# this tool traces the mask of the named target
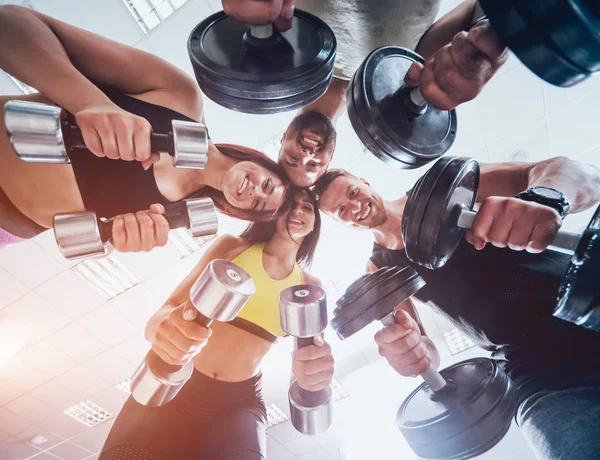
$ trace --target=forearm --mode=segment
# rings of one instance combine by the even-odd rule
[[[538,186],[544,186],[553,188],[562,192],[568,197],[571,203],[571,212],[576,213],[592,207],[600,201],[600,170],[598,167],[571,160],[565,157],[556,157],[549,160],[536,163],[529,169],[527,177],[527,187]]]
[[[29,85],[34,87],[58,105],[73,113],[93,105],[111,104],[110,100],[87,78],[73,65],[64,47],[49,25],[43,21],[39,15],[29,9],[13,6],[1,6],[0,11],[0,47],[5,51],[0,54],[0,68]]]
[[[338,79],[334,77],[331,82],[326,92],[316,101],[304,107],[300,111],[300,113],[315,111],[319,112],[326,116],[334,125],[346,109],[346,91],[349,85],[348,81]]]
[[[426,59],[430,57],[439,49],[451,42],[454,36],[461,31],[467,31],[475,21],[483,16],[483,12],[475,0],[465,0],[454,9],[449,12],[433,24],[421,38],[415,51]]]

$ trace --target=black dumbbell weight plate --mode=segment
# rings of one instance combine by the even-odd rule
[[[573,255],[567,273],[563,278],[558,293],[557,304],[554,311],[554,316],[575,323],[593,330],[600,331],[599,311],[600,303],[600,289],[599,285],[600,275],[600,205],[596,210],[591,220],[583,234]]]
[[[345,305],[354,301],[358,297],[368,290],[377,283],[391,271],[399,267],[386,267],[381,268],[374,272],[363,275],[349,286],[345,292],[336,302],[337,307],[333,312],[335,316]]]
[[[386,46],[374,50],[361,65],[353,77],[347,96],[347,106],[349,117],[356,132],[361,141],[375,156],[394,167],[405,169],[417,168],[442,156],[452,145],[456,136],[457,120],[455,111],[439,110],[430,105],[422,115],[417,116],[406,107],[405,99],[409,90],[405,85],[404,78],[410,66],[415,62],[423,62],[423,58],[410,50],[400,47]]]
[[[540,35],[568,60],[576,66],[580,67],[585,72],[597,72],[600,68],[600,21],[587,6],[586,4],[578,0],[523,0],[518,6],[523,16],[533,21],[532,27],[536,29]]]
[[[495,31],[506,46],[533,72],[539,77],[551,84],[564,87],[573,86],[588,77],[589,73],[567,60],[563,55],[541,36],[537,29],[531,24],[532,18],[523,17],[518,7],[519,0],[504,1],[492,0],[480,0],[480,4],[490,21]]]
[[[467,459],[482,454],[499,442],[510,426],[516,406],[516,395],[511,381],[495,361],[485,358],[477,358],[461,362],[442,370],[441,374],[448,383],[447,387],[434,394],[424,382],[408,396],[399,409],[397,416],[398,427],[413,450],[422,459]]]
[[[456,223],[461,206],[471,211],[475,203],[479,179],[479,165],[475,159],[456,157],[446,157],[441,159],[420,179],[418,186],[414,187],[409,194],[403,217],[403,237],[408,258],[415,263],[433,270],[440,268],[447,262],[464,236],[465,230],[457,227]]]
[[[188,51],[198,83],[205,94],[219,104],[246,113],[273,113],[299,108],[312,102],[324,93],[332,77],[336,46],[335,36],[329,27],[317,17],[296,8],[290,30],[281,33],[276,30],[273,37],[261,45],[253,44],[261,41],[248,41],[244,38],[247,28],[245,24],[228,17],[222,12],[211,15],[199,24],[191,33],[188,44]]]
[[[407,267],[397,268],[392,272],[388,272],[388,276],[373,284],[370,289],[343,306],[335,317],[331,320],[330,324],[342,340],[349,337],[375,321],[381,320],[392,312],[396,306],[418,292],[426,283],[413,268]]]

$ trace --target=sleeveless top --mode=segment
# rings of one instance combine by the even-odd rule
[[[335,33],[337,43],[334,76],[344,80],[350,80],[357,69],[372,50],[381,46],[390,45],[400,46],[414,50],[423,34],[427,31],[434,21],[441,5],[441,0],[297,0],[296,7],[308,11],[325,21]]]
[[[570,259],[567,255],[551,251],[535,254],[494,247],[489,244],[480,252],[463,239],[449,262],[439,270],[430,270],[409,261],[404,250],[393,250],[374,244],[371,260],[378,268],[388,265],[412,266],[428,283],[415,296],[421,300],[434,303],[434,309],[448,318],[479,346],[492,352],[494,358],[504,362],[505,369],[522,392],[529,393],[553,381],[560,382],[600,372],[600,334],[552,316],[557,290]]]
[[[248,273],[256,285],[256,290],[231,324],[269,341],[273,342],[279,337],[283,337],[287,335],[280,326],[279,295],[284,289],[295,285],[304,284],[304,279],[302,271],[299,265],[295,263],[291,273],[285,278],[281,280],[274,280],[266,272],[263,266],[263,256],[264,242],[252,246],[231,261],[236,264]]]

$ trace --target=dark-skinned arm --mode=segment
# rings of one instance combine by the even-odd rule
[[[600,202],[600,169],[595,166],[578,162],[565,157],[555,157],[550,159],[533,163],[508,162],[481,164],[481,175],[477,198],[477,202],[482,202],[488,197],[493,196],[512,197],[532,186],[546,186],[560,191],[566,195],[571,203],[571,213],[582,212]]]
[[[153,101],[198,120],[202,117],[202,100],[195,82],[182,71],[157,56],[111,40],[76,27],[30,9],[12,5],[0,6],[0,47],[3,51],[0,55],[0,68],[27,84],[35,88],[55,103],[74,114],[91,106],[110,105],[110,101],[95,85],[108,85],[126,94],[139,95],[153,93]]]

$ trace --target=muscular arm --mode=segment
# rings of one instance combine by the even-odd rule
[[[202,114],[202,102],[199,89],[185,73],[158,57],[126,45],[121,44],[29,9],[11,5],[0,6],[0,47],[3,51],[0,55],[0,67],[18,79],[34,87],[51,100],[72,113],[76,113],[90,106],[111,104],[109,100],[95,85],[107,85],[128,94],[142,95],[153,92],[152,101],[199,120]]]
[[[311,111],[320,112],[330,120],[335,125],[340,116],[346,111],[346,91],[350,82],[333,77],[326,91],[321,97],[314,102],[302,108],[299,113],[303,113]]]
[[[148,341],[152,341],[158,327],[164,318],[174,309],[183,303],[190,300],[190,290],[210,261],[221,258],[222,259],[230,260],[234,258],[245,249],[248,245],[245,241],[240,238],[230,235],[224,235],[215,240],[202,256],[197,264],[187,276],[176,288],[166,301],[150,319],[146,325],[145,336]]]
[[[430,57],[439,49],[452,41],[455,34],[461,31],[467,31],[476,20],[483,16],[483,12],[475,0],[465,0],[454,9],[449,12],[434,23],[421,38],[415,51],[426,59]]]
[[[477,199],[478,203],[491,196],[500,196],[511,197],[532,186],[544,186],[553,188],[565,194],[571,202],[571,212],[580,212],[600,202],[600,171],[598,167],[582,163],[563,157],[557,157],[534,163],[526,163],[512,162],[481,164],[481,176]]]

